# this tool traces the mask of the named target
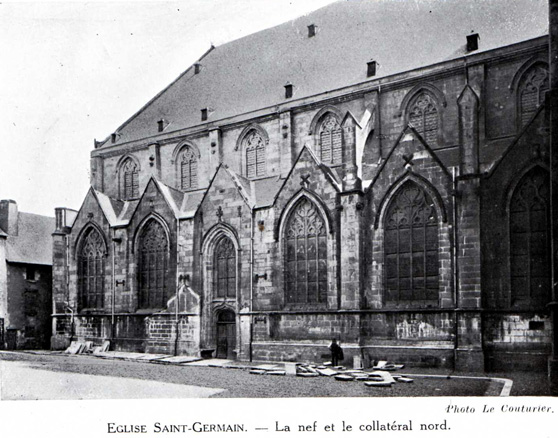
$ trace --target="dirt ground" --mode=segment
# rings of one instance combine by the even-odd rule
[[[167,365],[108,359],[103,359],[87,356],[49,355],[18,353],[0,353],[0,360],[19,361],[37,368],[57,372],[132,378],[163,382],[226,389],[215,397],[247,397],[251,398],[278,397],[421,397],[440,396],[484,396],[489,386],[489,382],[485,380],[456,379],[450,376],[468,375],[467,373],[451,373],[446,370],[434,369],[403,369],[399,374],[432,374],[447,375],[451,378],[415,378],[413,383],[397,383],[388,388],[368,388],[361,382],[339,382],[332,378],[322,377],[306,378],[291,376],[274,376],[252,375],[245,369],[238,369],[192,366]],[[515,373],[486,374],[478,376],[504,377],[513,380],[511,396],[538,396],[549,395],[545,373]],[[492,384],[492,395],[495,388]]]

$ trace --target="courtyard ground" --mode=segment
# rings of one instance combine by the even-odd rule
[[[153,382],[168,384],[167,390],[163,385],[154,385],[155,398],[176,397],[385,397],[473,396],[494,395],[500,394],[503,384],[484,379],[459,379],[452,376],[472,376],[467,373],[455,373],[440,369],[406,368],[397,374],[443,375],[447,378],[437,378],[415,377],[413,383],[398,383],[386,388],[368,388],[361,381],[342,382],[326,377],[305,378],[293,376],[254,375],[249,373],[249,368],[240,369],[228,367],[206,366],[201,362],[180,365],[151,363],[132,360],[121,360],[114,358],[101,358],[90,356],[53,354],[49,352],[0,352],[0,371],[4,370],[2,381],[5,396],[8,388],[17,388],[18,382],[12,382],[18,374],[40,373],[38,378],[52,381],[49,387],[55,394],[57,382],[79,381],[88,388],[95,385],[104,387],[96,395],[93,390],[75,390],[76,383],[71,384],[73,388],[67,398],[130,398],[130,393],[146,398],[147,390]],[[474,374],[479,377],[497,377],[513,380],[510,396],[536,396],[549,395],[545,373],[510,373]],[[139,393],[124,386],[112,385],[114,393],[109,393],[101,379],[89,379],[90,375],[121,379],[129,384],[139,384],[143,392]],[[19,397],[11,395],[10,398],[27,399],[23,395]],[[240,363],[232,366],[248,365]]]

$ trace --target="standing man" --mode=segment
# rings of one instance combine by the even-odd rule
[[[336,339],[333,339],[332,342],[329,347],[331,354],[331,358],[332,366],[338,366],[338,364],[339,360],[343,360],[344,358],[343,351],[339,344],[337,343]]]

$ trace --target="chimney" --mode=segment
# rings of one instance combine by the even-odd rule
[[[55,229],[55,233],[68,233],[76,217],[78,212],[72,209],[61,207],[55,209],[55,223],[56,227]]]
[[[474,33],[472,34],[467,36],[467,52],[478,50],[480,37],[478,33]]]
[[[199,63],[195,63],[194,66],[194,74],[199,74],[201,69],[201,64]]]
[[[367,62],[368,69],[367,67],[367,77],[371,77],[376,75],[376,72],[377,62],[374,60]]]
[[[11,236],[18,236],[18,210],[17,203],[13,200],[2,200],[0,203],[0,228],[7,234]]]
[[[288,83],[284,86],[285,90],[285,98],[291,98],[293,94],[293,85],[289,83]]]
[[[309,25],[308,26],[308,37],[310,38],[315,36],[316,32],[316,26],[313,24]]]

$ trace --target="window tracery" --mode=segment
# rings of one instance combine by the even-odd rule
[[[126,200],[134,199],[139,197],[139,176],[138,167],[136,163],[129,157],[122,165],[120,169],[121,179],[121,197]]]
[[[236,250],[232,241],[229,237],[225,236],[217,243],[214,255],[215,271],[214,269],[215,293],[216,298],[236,298]]]
[[[154,219],[150,219],[142,229],[139,241],[138,249],[139,263],[139,307],[152,309],[157,308],[165,308],[167,299],[167,287],[166,280],[168,273],[168,239],[162,224],[158,221]]]
[[[332,114],[327,114],[320,125],[319,138],[319,147],[320,159],[323,163],[331,165],[337,165],[342,163],[342,129],[336,117]]]
[[[198,161],[195,152],[191,148],[187,147],[181,154],[179,159],[180,173],[180,186],[182,190],[188,190],[197,188],[198,184]]]
[[[431,147],[436,147],[438,143],[439,117],[437,104],[434,98],[429,93],[423,92],[412,101],[408,114],[408,121],[413,127]]]
[[[542,64],[535,64],[526,72],[520,85],[519,90],[520,121],[522,128],[531,119],[536,112],[538,108],[544,101],[545,93],[549,88],[549,76],[548,69]]]
[[[327,234],[324,220],[314,203],[303,197],[295,206],[289,217],[285,230],[285,277],[286,299],[287,303],[327,303]]]
[[[105,246],[105,242],[100,233],[95,228],[91,228],[87,233],[81,246],[78,256],[78,282],[79,304],[80,309],[100,309],[104,307],[105,254],[106,250]]]
[[[385,259],[386,302],[393,304],[409,304],[427,306],[438,306],[439,274],[438,255],[439,247],[437,214],[430,196],[414,182],[407,181],[398,191],[390,202],[387,210],[384,229],[385,235],[384,247]]]
[[[541,168],[534,168],[523,177],[514,191],[510,204],[510,249],[511,299],[512,305],[528,305],[538,307],[547,304],[550,292],[550,256],[549,179],[548,173]]]
[[[255,130],[253,130],[247,134],[244,140],[244,147],[246,159],[246,176],[249,178],[253,178],[265,176],[266,172],[266,148],[265,141],[260,134]]]

